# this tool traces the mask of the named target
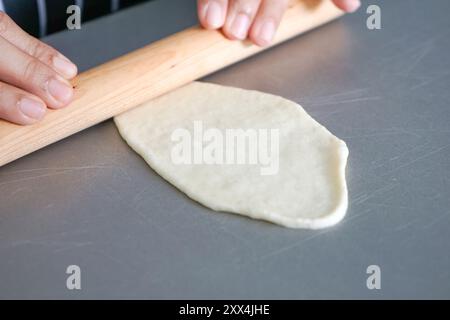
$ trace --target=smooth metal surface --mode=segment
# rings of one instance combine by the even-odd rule
[[[33,154],[0,169],[0,298],[374,298],[450,298],[450,73],[450,1],[377,1],[382,10],[382,31],[369,31],[365,26],[365,9],[209,77],[205,81],[274,93],[301,103],[308,112],[349,144],[350,154],[347,176],[351,203],[346,219],[336,227],[320,231],[292,230],[230,214],[213,212],[191,201],[152,171],[121,139],[111,120]],[[142,5],[83,26],[82,31],[61,33],[45,39],[74,59],[83,70],[195,23],[195,1],[165,1]],[[66,290],[66,266],[78,264],[82,271],[82,291]],[[373,264],[380,265],[382,274],[382,290],[368,290],[366,286],[366,267]]]

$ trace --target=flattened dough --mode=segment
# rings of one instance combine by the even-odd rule
[[[255,91],[251,91],[198,82],[197,81],[116,117],[115,122],[123,138],[157,173],[191,198],[214,210],[235,213],[272,222],[287,227],[317,229],[331,226],[339,222],[345,215],[348,203],[345,169],[348,155],[346,144],[331,133],[307,114],[300,105],[280,97]],[[201,121],[205,130],[209,128],[217,128],[224,131],[231,128],[254,129],[279,129],[279,156],[278,173],[269,175],[261,175],[261,166],[252,164],[177,164],[172,161],[171,153],[175,143],[171,138],[175,129],[184,128],[193,133],[195,121]]]

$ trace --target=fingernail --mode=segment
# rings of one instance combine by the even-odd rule
[[[231,27],[231,32],[236,38],[241,39],[245,39],[247,36],[248,30],[250,23],[250,21],[248,15],[241,13],[235,17],[235,18]]]
[[[62,75],[68,78],[72,78],[76,76],[77,72],[77,69],[75,65],[69,61],[61,57],[57,56],[56,55],[53,59],[53,64],[56,70]]]
[[[222,10],[221,6],[217,2],[211,1],[208,5],[206,12],[206,20],[208,25],[212,28],[217,28],[221,27],[222,23]]]
[[[69,103],[73,95],[73,91],[72,87],[65,83],[59,80],[55,79],[51,79],[48,83],[48,90],[51,96],[55,99],[61,103],[65,104]]]
[[[273,21],[266,21],[261,27],[258,38],[266,44],[268,44],[272,41],[275,34],[275,25]]]
[[[46,110],[46,106],[41,102],[29,98],[23,97],[19,102],[19,107],[22,113],[28,117],[33,119],[38,120],[42,119],[45,114]]]
[[[347,11],[351,13],[357,11],[361,4],[360,0],[349,0],[347,4]]]

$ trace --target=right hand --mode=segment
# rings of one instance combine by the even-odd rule
[[[208,29],[222,29],[224,34],[230,39],[235,40],[243,40],[248,38],[257,45],[262,46],[267,46],[272,42],[273,38],[284,13],[288,7],[289,0],[197,0],[198,6],[198,14],[201,25]],[[340,9],[346,12],[355,12],[361,4],[360,0],[332,0],[335,5]]]
[[[69,81],[77,75],[77,67],[58,51],[26,33],[6,14],[0,10],[0,118],[18,124],[26,125],[35,123],[43,118],[48,108],[57,109],[64,107],[73,99],[73,88]]]

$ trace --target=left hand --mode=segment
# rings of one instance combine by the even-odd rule
[[[198,4],[198,13],[200,22],[202,26],[208,29],[217,29],[222,28],[225,35],[229,38],[235,40],[243,40],[248,38],[254,43],[260,46],[266,46],[270,44],[273,38],[284,13],[287,8],[289,0],[197,0]],[[340,9],[347,12],[352,12],[357,10],[360,5],[360,0],[331,0]]]

